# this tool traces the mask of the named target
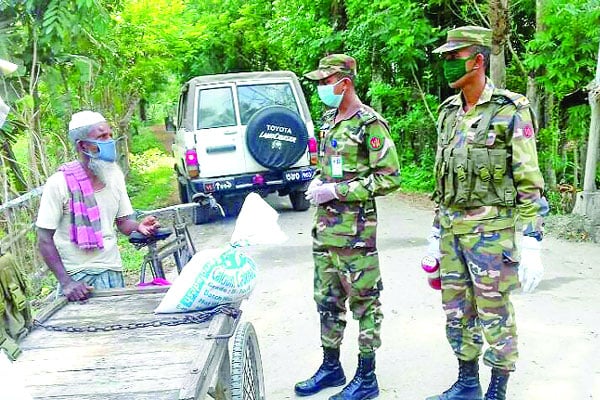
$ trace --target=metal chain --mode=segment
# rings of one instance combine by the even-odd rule
[[[199,324],[210,320],[215,315],[221,313],[236,318],[239,316],[240,310],[227,305],[221,305],[209,310],[197,312],[193,314],[186,314],[181,317],[175,317],[168,319],[159,319],[143,322],[139,322],[124,324],[113,324],[101,326],[96,326],[92,325],[79,327],[71,326],[64,326],[44,324],[36,320],[32,321],[34,326],[43,328],[49,331],[60,332],[78,333],[97,332],[104,332],[120,330],[124,329],[129,330],[151,327],[168,326],[174,326],[188,324]]]

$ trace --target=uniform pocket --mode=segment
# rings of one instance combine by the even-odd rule
[[[355,210],[339,210],[332,207],[328,207],[327,214],[323,216],[324,220],[322,221],[326,226],[325,228],[328,233],[333,235],[356,236],[358,232],[358,224],[359,212]]]
[[[470,197],[470,188],[472,164],[468,159],[468,148],[462,148],[460,149],[455,149],[453,153],[454,160],[453,169],[454,180],[456,191],[454,202],[457,205],[462,205],[469,201]]]
[[[514,246],[511,250],[507,249],[502,252],[502,263],[500,281],[499,279],[498,288],[499,292],[507,292],[511,291],[520,287],[520,283],[518,279],[518,272],[519,262],[514,256],[515,251]]]
[[[484,203],[489,190],[490,183],[492,176],[490,170],[490,162],[487,149],[477,148],[471,149],[471,154],[474,166],[473,170],[474,176],[474,182],[472,194],[472,200]]]
[[[463,246],[469,246],[464,250],[475,285],[475,289],[480,295],[494,302],[498,297],[498,293],[505,293],[519,287],[518,274],[518,258],[516,257],[515,234],[514,227],[495,231],[484,232],[477,235],[471,234],[466,235],[461,239]]]

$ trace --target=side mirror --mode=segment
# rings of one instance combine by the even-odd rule
[[[167,116],[164,120],[165,124],[165,130],[168,132],[175,132],[176,130],[176,126],[171,116]]]

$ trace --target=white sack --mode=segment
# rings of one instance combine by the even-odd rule
[[[168,313],[196,311],[212,308],[218,305],[238,302],[250,295],[256,283],[257,267],[254,261],[238,249],[229,246],[225,248],[204,250],[196,253],[183,269],[156,309],[154,313]]]
[[[234,246],[239,246],[265,244],[279,244],[286,241],[287,237],[278,224],[278,219],[279,215],[258,193],[251,193],[247,195],[237,220],[230,242]]]

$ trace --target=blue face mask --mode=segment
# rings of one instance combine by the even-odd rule
[[[344,92],[338,95],[334,93],[334,87],[346,78],[343,78],[335,83],[328,85],[321,85],[317,86],[318,93],[319,97],[324,104],[328,106],[333,108],[337,108],[340,104],[344,96]]]
[[[84,142],[91,143],[97,146],[98,151],[94,153],[83,151],[83,153],[89,156],[89,157],[109,162],[114,162],[116,159],[116,141],[112,139],[106,141],[90,140],[83,140]]]

